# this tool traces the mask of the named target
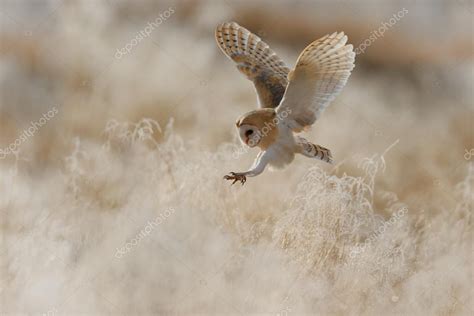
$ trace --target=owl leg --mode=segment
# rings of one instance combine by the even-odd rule
[[[331,164],[333,163],[333,159],[330,150],[319,145],[314,144],[301,137],[297,137],[298,151],[301,154],[307,157],[320,159],[321,160]]]
[[[224,176],[225,181],[226,180],[234,180],[232,184],[232,185],[238,181],[240,181],[242,185],[246,182],[246,178],[247,176],[251,177],[256,176],[262,173],[264,170],[269,161],[268,156],[267,158],[266,152],[261,152],[257,157],[252,168],[249,171],[237,173],[235,172],[230,172],[228,175]]]

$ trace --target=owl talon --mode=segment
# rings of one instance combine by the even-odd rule
[[[225,175],[224,178],[226,180],[233,180],[232,184],[231,185],[235,184],[238,181],[240,181],[243,186],[246,181],[246,176],[241,174],[237,174],[234,172],[230,172],[230,174],[229,175]]]

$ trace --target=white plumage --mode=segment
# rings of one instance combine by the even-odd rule
[[[245,172],[237,173],[232,172],[224,178],[245,183],[247,176],[257,176],[269,165],[280,168],[292,162],[295,153],[332,163],[332,156],[330,150],[312,143],[301,137],[295,135],[313,124],[340,92],[346,83],[354,66],[355,55],[352,45],[346,45],[347,37],[342,32],[324,36],[307,46],[297,59],[295,68],[291,71],[269,46],[257,36],[234,22],[220,24],[216,30],[216,40],[222,51],[235,62],[238,70],[254,83],[261,109],[252,111],[239,118],[236,124],[242,141],[250,147],[258,146],[262,150],[257,157],[251,169]]]
[[[346,83],[354,66],[354,60],[355,56],[352,45],[345,45],[347,41],[347,37],[342,32],[328,35],[311,43],[300,55],[295,68],[289,75],[289,83],[281,103],[277,109],[277,113],[289,109],[293,110],[287,122],[293,130],[298,131],[313,124],[320,116],[326,107],[332,102],[342,89]]]

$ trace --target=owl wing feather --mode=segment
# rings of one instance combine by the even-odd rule
[[[315,41],[305,48],[298,58],[295,68],[288,75],[289,83],[281,103],[276,110],[278,114],[286,111],[288,114],[284,122],[295,132],[299,132],[313,124],[320,116],[326,107],[332,102],[342,89],[346,83],[354,66],[354,60],[355,56],[352,45],[346,45],[347,39],[343,32],[330,34]]]
[[[226,55],[236,63],[237,69],[253,82],[258,96],[259,106],[262,108],[276,108],[280,103],[285,91],[288,81],[287,77],[290,69],[285,64],[268,45],[257,36],[235,22],[228,22],[218,26],[215,33],[215,37],[219,47]]]

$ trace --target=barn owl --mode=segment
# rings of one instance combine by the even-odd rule
[[[310,142],[297,134],[310,127],[320,116],[326,107],[335,99],[346,83],[354,66],[355,55],[352,45],[346,45],[347,39],[343,32],[327,35],[313,42],[302,51],[298,58],[294,69],[290,70],[268,45],[257,36],[235,22],[219,24],[214,34],[218,45],[225,55],[235,62],[237,69],[253,82],[257,95],[259,109],[246,113],[239,118],[236,123],[240,139],[248,147],[257,147],[261,150],[257,156],[252,167],[247,172],[232,172],[223,178],[227,180],[240,181],[243,185],[248,177],[256,176],[262,173],[267,165],[281,168],[293,161],[295,154],[301,154],[310,158],[315,158],[329,163],[333,162],[330,150]]]

